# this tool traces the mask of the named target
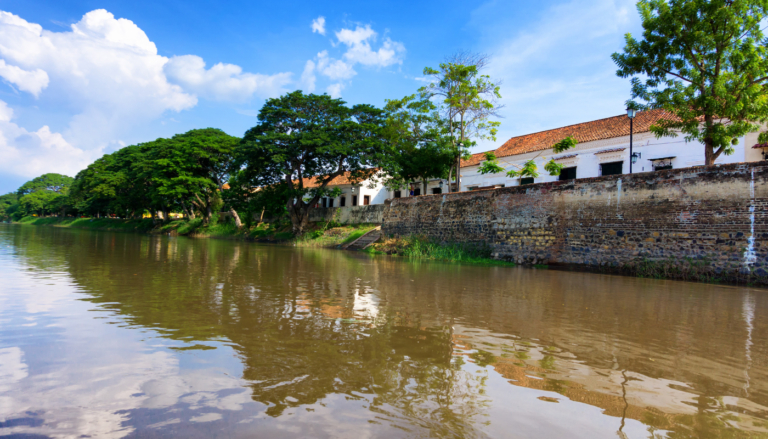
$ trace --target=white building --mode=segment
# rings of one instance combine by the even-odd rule
[[[391,197],[390,192],[384,187],[379,178],[374,177],[353,183],[350,179],[350,172],[344,174],[336,177],[325,187],[330,191],[336,188],[340,189],[341,193],[338,197],[322,197],[319,201],[317,207],[345,207],[383,204],[386,199]],[[321,185],[314,178],[305,178],[302,186],[306,189],[318,187]]]
[[[480,165],[485,158],[483,153],[474,154],[470,160],[462,161],[461,178],[462,191],[483,188],[500,187],[543,182],[629,173],[630,160],[629,147],[630,121],[627,115],[622,115],[511,138],[494,151],[501,166],[507,170],[520,168],[527,160],[536,159],[540,176],[534,179],[526,178],[509,178],[504,173],[483,175],[478,172]],[[650,131],[650,126],[662,116],[662,110],[638,112],[633,124],[633,152],[639,155],[637,162],[632,165],[632,173],[703,165],[705,150],[703,144],[696,142],[686,143],[684,136],[656,138]],[[763,149],[753,147],[757,142],[758,133],[754,132],[740,138],[731,155],[718,157],[715,163],[728,163],[763,160]],[[569,136],[579,141],[575,148],[559,154],[553,154],[551,146]],[[560,176],[550,176],[543,168],[545,163],[553,158],[566,167]]]

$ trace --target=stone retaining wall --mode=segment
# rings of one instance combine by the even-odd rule
[[[321,208],[312,209],[310,213],[310,222],[335,221],[344,224],[381,224],[386,206],[382,204],[377,205],[341,207]]]
[[[395,199],[384,213],[382,231],[388,235],[424,235],[444,241],[464,242],[485,241],[492,245],[494,258],[525,264],[577,264],[594,267],[618,267],[643,261],[662,261],[673,264],[703,266],[715,273],[768,276],[768,184],[768,161],[700,167],[519,186],[490,190]]]

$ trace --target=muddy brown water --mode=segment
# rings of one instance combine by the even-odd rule
[[[0,225],[0,438],[161,438],[332,437],[679,438],[768,437],[768,290],[521,268],[424,263],[351,252],[29,226]]]

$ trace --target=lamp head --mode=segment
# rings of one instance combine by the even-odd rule
[[[641,153],[637,152],[632,154],[631,159],[632,164],[636,164],[639,158],[641,158]]]
[[[635,118],[637,110],[631,108],[627,108],[626,110],[627,112],[627,116],[631,119]]]

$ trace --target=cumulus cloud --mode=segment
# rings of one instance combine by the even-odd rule
[[[344,84],[342,83],[335,83],[330,85],[326,88],[326,92],[333,98],[337,98],[341,97],[341,92],[344,88]]]
[[[291,82],[292,73],[282,73],[271,75],[244,73],[238,65],[219,63],[206,70],[204,61],[201,57],[193,55],[172,57],[164,67],[164,71],[168,79],[172,82],[182,86],[184,90],[212,100],[241,102],[249,100],[254,94],[263,97],[273,97],[281,94],[286,91],[285,86]]]
[[[352,65],[340,60],[329,58],[327,51],[323,51],[317,54],[317,70],[332,80],[349,79],[356,75]]]
[[[126,137],[135,142],[137,128],[145,126],[171,112],[179,112],[196,107],[199,97],[220,101],[244,101],[254,96],[268,97],[280,94],[291,80],[289,72],[270,75],[246,73],[237,65],[220,63],[207,68],[202,58],[192,55],[169,58],[159,55],[155,43],[132,21],[116,17],[106,10],[98,9],[87,13],[66,32],[49,31],[12,13],[0,11],[0,77],[12,86],[37,98],[48,108],[66,115],[67,125],[54,132],[48,126],[25,129],[11,122],[12,111],[3,103],[0,111],[7,112],[0,123],[1,144],[0,169],[18,177],[33,177],[43,172],[59,172],[72,174],[104,152],[124,146]],[[16,162],[23,158],[29,162]]]
[[[0,59],[0,77],[17,86],[20,90],[28,92],[38,98],[41,91],[48,86],[49,78],[47,74],[44,70],[38,69],[31,71],[27,71],[16,66],[6,64],[4,60]]]
[[[376,41],[377,33],[371,29],[370,25],[366,25],[365,27],[357,26],[355,30],[345,29],[336,32],[336,36],[339,42],[349,47],[343,56],[348,61],[352,63],[358,63],[369,66],[373,66],[386,67],[395,64],[402,64],[405,52],[405,48],[403,44],[392,40],[388,38],[383,43],[382,47],[375,51],[371,47],[371,41]]]
[[[339,59],[330,57],[327,50],[318,53],[310,71],[308,63],[302,78],[302,82],[311,83],[314,90],[315,71],[320,74],[335,82],[327,87],[326,91],[334,97],[339,97],[346,84],[343,82],[349,80],[358,74],[353,67],[358,64],[375,67],[386,67],[396,64],[402,64],[406,50],[403,44],[387,38],[377,50],[373,50],[372,43],[376,41],[377,33],[367,24],[366,26],[358,26],[354,29],[342,29],[336,33],[337,43],[347,48]]]
[[[49,172],[54,168],[58,172],[72,176],[101,154],[101,149],[88,151],[72,146],[60,133],[52,132],[48,126],[44,126],[37,130],[31,132],[10,121],[13,117],[13,110],[4,102],[0,100],[0,159],[0,174],[11,175],[18,175],[30,177]]]
[[[6,120],[2,125],[3,147],[4,153],[0,165],[14,175],[32,177],[41,171],[72,173],[85,156],[88,161],[108,145],[117,145],[120,138],[140,125],[156,119],[167,111],[181,111],[195,106],[198,98],[166,80],[163,67],[169,59],[158,55],[156,46],[139,27],[129,20],[116,18],[105,10],[96,10],[86,14],[66,32],[50,32],[11,13],[0,11],[0,56],[4,61],[5,78],[21,89],[55,102],[66,102],[68,112],[73,114],[66,129],[61,134],[52,132],[47,126],[30,132]],[[11,157],[34,157],[33,162],[10,169]],[[66,153],[74,154],[72,159],[65,159]],[[11,66],[28,73],[22,75]],[[44,150],[50,154],[36,155]]]
[[[316,79],[315,70],[316,64],[312,60],[308,60],[305,65],[305,67],[300,79],[300,85],[304,92],[309,93],[314,92],[316,85]]]
[[[312,21],[311,28],[313,33],[318,33],[322,35],[326,35],[325,24],[326,19],[322,16],[321,16],[316,19]]]

